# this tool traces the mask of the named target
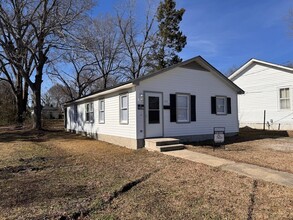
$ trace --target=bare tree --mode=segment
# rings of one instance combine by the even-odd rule
[[[91,25],[87,25],[80,35],[80,42],[82,46],[86,51],[92,61],[94,67],[98,74],[102,77],[103,81],[102,89],[104,89],[108,87],[109,78],[119,72],[122,59],[122,38],[121,34],[118,29],[114,19],[108,15],[103,18],[101,17],[88,21]]]
[[[124,50],[124,55],[127,59],[123,66],[125,77],[128,79],[134,79],[139,77],[145,74],[150,70],[149,68],[150,66],[148,58],[152,51],[153,38],[155,37],[155,33],[153,29],[155,18],[154,14],[151,7],[149,2],[144,19],[144,24],[142,25],[138,24],[133,11],[134,6],[132,1],[130,2],[126,9],[124,8],[116,11],[117,23],[120,31],[122,35]]]
[[[0,82],[5,81],[9,85],[13,95],[15,96],[11,97],[15,100],[16,106],[16,122],[21,124],[22,123],[24,119],[24,115],[27,109],[28,95],[28,85],[23,78],[19,71],[21,71],[17,66],[11,65],[7,60],[5,63],[5,52],[1,50],[0,55],[2,58],[2,60],[0,60]]]
[[[122,41],[120,33],[117,27],[114,23],[115,20],[111,16],[106,16],[102,18],[87,19],[82,26],[84,27],[78,30],[73,34],[75,35],[74,39],[70,39],[72,46],[73,44],[72,50],[64,53],[62,57],[63,67],[65,64],[68,68],[60,68],[55,64],[51,66],[49,74],[53,80],[56,79],[64,85],[65,91],[71,99],[79,98],[91,92],[106,88],[115,84],[120,68],[120,64],[122,59],[121,54],[121,45]]]
[[[76,0],[29,0],[25,1],[19,0],[5,0],[0,6],[0,15],[2,32],[4,36],[13,36],[13,41],[9,44],[4,45],[4,48],[8,48],[8,57],[9,63],[24,69],[19,61],[20,59],[24,59],[24,54],[29,54],[29,60],[33,62],[35,66],[35,71],[31,76],[26,70],[20,71],[20,73],[27,83],[32,91],[34,109],[33,120],[34,118],[33,128],[37,129],[41,129],[41,88],[43,80],[44,69],[49,60],[50,52],[56,49],[64,49],[64,38],[71,34],[71,30],[77,27],[75,26],[81,18],[84,12],[88,10],[92,6],[92,2],[89,0],[82,1]],[[22,27],[17,29],[16,26]]]
[[[0,125],[5,125],[14,121],[15,119],[15,114],[17,110],[16,107],[15,103],[14,94],[10,85],[7,81],[0,81],[0,113],[1,111],[0,118]]]
[[[60,109],[61,111],[62,107],[63,103],[64,103],[67,101],[71,100],[70,97],[64,92],[66,91],[63,85],[59,84],[54,84],[43,96],[43,103],[44,105],[56,107]]]
[[[23,115],[26,111],[28,96],[28,83],[24,80],[23,75],[25,74],[30,77],[35,69],[35,65],[33,62],[33,57],[29,52],[25,45],[30,44],[35,38],[28,29],[28,21],[21,13],[24,8],[24,3],[20,1],[5,1],[1,1],[0,10],[0,80],[5,81],[9,84],[16,100],[17,110],[17,123],[23,123]]]
[[[94,68],[95,61],[92,61],[85,52],[76,49],[62,56],[63,60],[62,65],[68,68],[59,68],[59,66],[55,64],[51,65],[50,71],[48,72],[50,77],[52,80],[56,79],[61,82],[63,86],[62,89],[65,94],[72,100],[86,95],[94,90],[93,86],[95,82],[102,79],[102,76],[97,74]]]

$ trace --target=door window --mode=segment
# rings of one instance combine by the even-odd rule
[[[148,116],[149,122],[149,124],[159,124],[160,122],[160,102],[159,97],[149,96],[148,99],[149,108],[148,112],[149,118]]]

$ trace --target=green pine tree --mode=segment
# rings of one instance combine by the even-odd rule
[[[160,69],[165,68],[174,64],[181,62],[183,60],[177,54],[182,51],[186,44],[186,36],[182,32],[179,25],[182,20],[183,15],[185,11],[183,8],[178,10],[176,8],[176,4],[174,0],[165,0],[159,4],[156,15],[158,24],[159,24],[159,29],[155,40],[153,57],[155,64],[155,69]]]

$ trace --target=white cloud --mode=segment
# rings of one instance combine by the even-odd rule
[[[189,38],[188,41],[186,48],[186,49],[190,50],[195,51],[198,53],[203,55],[204,56],[213,56],[217,55],[217,45],[213,42],[209,40],[205,39],[203,39]]]

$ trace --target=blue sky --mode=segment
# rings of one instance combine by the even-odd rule
[[[187,37],[187,45],[180,55],[184,60],[195,56],[200,55],[222,72],[225,73],[232,67],[238,67],[251,58],[255,58],[275,63],[284,65],[293,60],[293,30],[290,34],[288,18],[289,8],[293,9],[293,0],[191,0],[176,0],[177,8],[185,8],[186,10],[181,26],[182,31]],[[100,1],[92,14],[107,13],[113,13],[115,5],[122,1],[108,0],[106,1]],[[140,10],[147,0],[137,0]]]
[[[180,25],[183,32],[187,37],[187,44],[180,55],[184,60],[200,55],[225,75],[231,67],[239,67],[250,59],[255,58],[283,65],[293,62],[293,30],[290,32],[288,18],[289,10],[293,8],[293,0],[176,0],[177,8],[185,8],[186,12]],[[104,14],[115,14],[114,7],[128,0],[99,0],[97,5],[92,12],[92,16],[100,16]],[[137,0],[137,17],[143,20],[142,12],[148,0]],[[45,91],[51,87],[50,80],[45,76]],[[159,0],[153,0],[155,9],[157,7]]]

